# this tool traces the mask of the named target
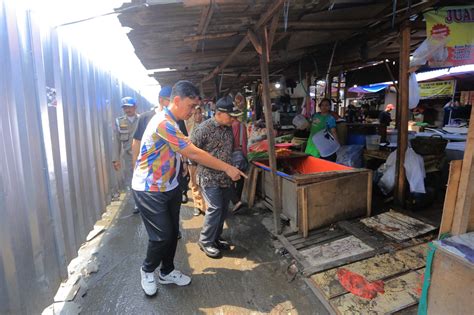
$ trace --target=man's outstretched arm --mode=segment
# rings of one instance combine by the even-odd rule
[[[197,163],[213,169],[225,172],[233,181],[239,180],[241,176],[247,178],[247,176],[242,172],[235,167],[220,160],[214,157],[205,151],[195,146],[194,144],[190,143],[187,147],[179,151],[181,154],[191,160]]]

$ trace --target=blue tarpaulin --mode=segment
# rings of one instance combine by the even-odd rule
[[[349,89],[349,92],[358,93],[375,93],[380,91],[388,87],[390,85],[388,84],[371,84],[373,85],[369,85],[363,86],[353,87]]]

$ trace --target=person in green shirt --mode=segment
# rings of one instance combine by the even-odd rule
[[[336,122],[335,118],[331,114],[331,100],[325,98],[320,101],[319,105],[320,112],[315,113],[312,117],[311,121],[310,134],[307,144],[305,152],[306,153],[315,157],[335,162],[337,157],[335,151],[331,154],[325,156],[321,156],[320,150],[318,149],[318,145],[314,143],[313,138],[315,135],[322,131],[327,130],[328,134],[333,138],[336,143],[338,142],[336,130]]]

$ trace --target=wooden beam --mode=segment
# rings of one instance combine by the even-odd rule
[[[214,4],[213,0],[211,0],[209,6],[205,6],[202,10],[202,11],[200,19],[198,26],[197,33],[196,35],[205,35],[206,32],[211,19],[214,12]],[[194,41],[191,46],[193,52],[196,52],[199,41]]]
[[[216,39],[226,38],[234,36],[239,34],[239,32],[224,32],[222,33],[216,33],[199,35],[189,36],[184,38],[184,42],[191,42],[203,40]]]
[[[471,112],[469,128],[462,166],[460,179],[453,222],[452,233],[454,236],[468,232],[469,221],[473,214],[474,210],[471,209],[474,207],[473,199],[474,195],[474,123],[474,111]]]
[[[329,78],[333,62],[335,53],[337,46],[338,42],[337,39],[334,43],[332,52],[328,67],[326,75],[326,93],[325,97],[331,99],[332,89],[332,83],[333,79],[329,80]]]
[[[456,206],[456,202],[457,198],[462,166],[462,160],[455,160],[451,161],[449,171],[449,177],[445,196],[444,205],[443,209],[441,222],[439,230],[439,236],[445,233],[450,233],[452,229],[454,214]]]
[[[268,44],[270,51],[273,45],[276,33],[278,27],[279,13],[272,18],[269,31],[269,37]]]
[[[267,133],[267,137],[269,145],[269,161],[271,172],[271,176],[273,184],[273,210],[275,233],[277,234],[281,234],[281,225],[280,221],[281,207],[281,201],[278,182],[277,167],[275,147],[275,139],[273,126],[272,113],[270,94],[269,72],[267,58],[267,50],[268,44],[263,33],[261,37],[264,42],[262,44],[262,53],[260,56],[260,66],[262,85],[262,94],[263,110],[265,118]]]
[[[204,6],[208,6],[212,4],[225,5],[240,4],[243,2],[240,0],[183,0],[183,3],[184,7],[189,7]]]
[[[308,72],[306,72],[305,75],[305,83],[303,83],[307,86],[305,88],[307,93],[305,97],[306,114],[307,114],[309,118],[312,113],[311,112],[311,99],[310,94],[311,78],[311,74]]]
[[[203,82],[210,80],[229,64],[232,59],[246,47],[249,42],[248,36],[245,36],[237,46],[227,58],[209,74],[203,78]],[[254,32],[258,31],[260,27],[268,22],[278,11],[283,4],[285,0],[277,0],[272,3],[268,9],[260,18],[258,22],[254,25],[253,30]]]
[[[267,63],[270,63],[270,51],[271,49],[269,45],[269,36],[267,26],[264,26],[262,30],[262,32],[264,39],[264,45],[266,45],[266,53]]]
[[[220,97],[220,84],[219,77],[215,76],[217,77],[214,77],[214,81],[216,97],[216,102]]]
[[[373,19],[361,19],[359,20],[347,20],[333,21],[335,20],[329,21],[315,21],[317,22],[309,21],[298,21],[288,22],[288,27],[295,28],[303,28],[314,29],[315,31],[319,29],[344,28],[342,29],[354,30],[355,27],[359,27],[362,28],[366,26],[366,24],[376,21]],[[282,23],[279,27],[283,27]]]
[[[273,2],[266,12],[262,15],[254,27],[254,31],[256,31],[262,26],[268,23],[273,16],[278,13],[285,0],[275,0],[277,1],[273,1]]]
[[[397,128],[398,132],[397,147],[396,173],[395,184],[395,199],[398,205],[404,206],[405,201],[406,181],[406,175],[404,165],[406,152],[408,145],[408,121],[409,111],[408,102],[409,94],[408,96],[409,85],[408,87],[409,75],[410,33],[410,27],[408,23],[404,23],[401,27],[401,43],[399,73],[399,87],[397,113]]]
[[[340,97],[341,86],[342,76],[343,75],[342,68],[339,72],[338,76],[337,87],[337,92],[336,99],[335,110],[338,115],[339,115],[339,111]]]
[[[398,84],[394,81],[396,81],[392,71],[389,64],[384,59],[384,64],[390,77],[395,88],[397,93],[398,93]]]
[[[250,41],[253,45],[258,54],[261,55],[262,53],[262,46],[259,39],[258,39],[256,35],[253,31],[249,29],[247,33],[247,36]]]

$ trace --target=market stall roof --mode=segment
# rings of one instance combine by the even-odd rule
[[[389,84],[371,84],[373,85],[360,86],[352,87],[347,91],[354,93],[364,93],[362,94],[369,93],[375,93],[380,91],[383,90],[389,86]]]
[[[422,81],[435,80],[439,80],[462,79],[468,79],[474,76],[474,64],[466,65],[448,68],[434,70],[432,71],[428,71],[417,73],[417,79],[420,83]]]
[[[360,65],[387,58],[398,58],[400,47],[398,41],[398,23],[411,18],[419,26],[412,31],[411,43],[413,50],[425,37],[424,24],[417,15],[441,2],[434,0],[398,0],[394,12],[393,1],[371,0],[317,0],[313,1],[295,0],[290,1],[278,0],[273,1],[257,0],[133,0],[121,8],[119,19],[123,26],[132,28],[128,35],[141,62],[161,84],[171,84],[180,79],[188,79],[196,83],[202,82],[204,91],[211,95],[219,84],[223,92],[250,82],[259,77],[258,56],[253,46],[259,47],[254,35],[261,26],[268,25],[268,35],[272,44],[270,59],[270,74],[276,78],[288,69],[292,69],[295,75],[302,65],[297,63],[306,57],[307,65],[303,65],[311,71],[316,68],[320,75],[324,74],[335,42],[337,42],[333,69]],[[213,81],[216,76],[223,80]]]
[[[448,68],[440,69],[432,71],[428,71],[417,73],[417,78],[418,82],[429,81],[437,81],[456,80],[456,91],[469,91],[473,89],[474,83],[474,64],[469,64],[471,65],[466,65]]]

